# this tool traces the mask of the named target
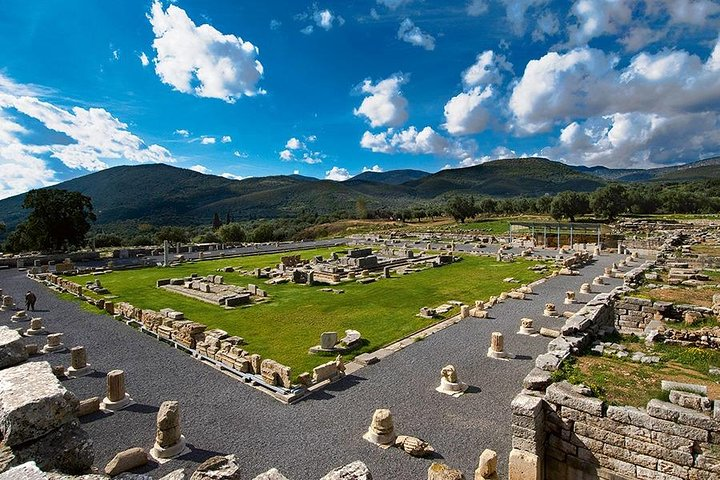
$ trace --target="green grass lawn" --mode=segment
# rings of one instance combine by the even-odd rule
[[[114,272],[98,277],[115,298],[115,302],[126,301],[140,308],[157,310],[171,308],[184,312],[186,318],[246,338],[247,350],[290,366],[295,376],[330,359],[308,353],[309,348],[319,343],[320,334],[325,331],[337,331],[342,337],[345,329],[359,330],[368,343],[348,357],[377,349],[438,321],[420,318],[416,315],[422,306],[435,307],[449,300],[458,300],[469,304],[510,289],[511,285],[501,282],[505,277],[514,277],[526,284],[542,276],[526,269],[537,262],[498,263],[490,258],[469,256],[457,263],[404,276],[397,276],[366,285],[347,283],[337,287],[345,290],[344,294],[321,292],[322,287],[291,284],[265,285],[262,280],[236,273],[223,273],[226,283],[239,285],[258,284],[270,294],[270,302],[249,307],[229,310],[156,287],[154,282],[161,278],[188,276],[192,273],[207,275],[224,266],[241,267],[246,270],[277,264],[286,253],[208,261],[168,268],[149,268]],[[304,259],[316,255],[329,256],[330,248],[299,252]],[[84,283],[86,277],[74,277],[78,283]]]

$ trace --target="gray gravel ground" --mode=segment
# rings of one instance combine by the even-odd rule
[[[183,466],[191,467],[214,454],[236,453],[243,470],[243,478],[250,478],[275,466],[291,479],[317,479],[335,467],[360,459],[368,465],[375,479],[423,479],[432,460],[440,459],[471,477],[481,450],[488,448],[498,451],[501,477],[506,471],[511,442],[510,401],[522,389],[522,380],[534,365],[534,358],[546,350],[547,338],[516,335],[521,317],[535,318],[537,326],[559,327],[565,320],[541,317],[545,302],[554,302],[560,312],[579,309],[581,305],[563,306],[564,291],[578,291],[581,284],[602,273],[603,268],[622,257],[604,255],[595,263],[581,270],[580,276],[559,276],[536,288],[529,301],[509,300],[491,309],[491,319],[469,319],[444,330],[350,376],[309,398],[289,407],[108,316],[86,312],[75,303],[64,301],[15,270],[0,270],[0,288],[20,302],[29,288],[38,295],[37,306],[49,332],[63,332],[66,346],[84,345],[88,350],[89,361],[98,372],[91,376],[63,381],[66,387],[82,398],[105,394],[105,373],[118,367],[126,371],[127,389],[137,404],[113,415],[98,414],[83,419],[84,427],[95,441],[96,465],[102,468],[117,451],[136,446],[149,448],[153,445],[156,411],[164,400],[180,400],[183,429],[192,453],[162,465],[151,464],[146,470],[157,476]],[[436,448],[436,459],[416,459],[397,449],[380,449],[362,439],[375,408],[391,408],[398,433],[423,437]],[[460,379],[472,386],[465,396],[455,398],[435,392],[441,367],[450,363],[457,367]],[[492,331],[504,333],[506,350],[519,356],[508,362],[485,357]],[[33,358],[56,364],[69,365],[69,353],[55,353]],[[13,326],[10,312],[0,312],[0,324]],[[607,292],[622,281],[614,279],[594,291]],[[580,301],[588,301],[592,296],[577,294]]]

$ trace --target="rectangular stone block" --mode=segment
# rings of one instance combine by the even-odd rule
[[[509,480],[542,480],[542,466],[541,459],[536,455],[521,450],[513,449],[510,454],[509,459]]]
[[[5,445],[10,446],[18,445],[39,438],[65,424],[76,420],[79,403],[77,398],[63,386],[55,376],[48,362],[30,362],[5,369],[0,372],[0,434]]]
[[[603,413],[603,401],[597,398],[583,396],[575,391],[572,385],[564,381],[550,385],[546,391],[546,397],[547,401],[551,402],[600,417]]]
[[[26,350],[20,334],[16,331],[4,326],[0,327],[0,369],[6,368],[23,362],[28,359],[28,354]]]

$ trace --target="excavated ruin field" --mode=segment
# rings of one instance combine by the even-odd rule
[[[327,361],[327,357],[308,354],[308,349],[319,343],[321,333],[336,330],[341,338],[346,329],[359,330],[364,340],[362,347],[346,355],[346,359],[374,350],[457,313],[458,307],[432,320],[416,316],[422,306],[435,307],[452,300],[469,304],[517,287],[520,283],[503,283],[504,278],[513,277],[523,284],[539,279],[541,274],[527,269],[538,262],[518,260],[512,263],[498,263],[493,258],[466,256],[459,262],[402,276],[397,275],[365,285],[351,282],[332,287],[344,290],[342,294],[321,291],[326,285],[309,286],[293,284],[265,285],[265,280],[242,274],[238,270],[249,271],[278,264],[285,253],[190,263],[170,268],[148,268],[113,272],[98,277],[115,303],[124,301],[140,308],[157,310],[169,308],[184,312],[186,318],[243,337],[247,343],[247,350],[292,367],[294,376]],[[244,308],[226,309],[156,287],[156,281],[161,278],[189,276],[194,273],[203,276],[210,274],[222,274],[225,283],[245,286],[251,282],[268,291],[270,301]],[[298,252],[304,260],[318,255],[328,257],[333,249],[320,249]],[[79,275],[72,280],[83,284],[92,277]],[[216,271],[230,265],[237,271],[230,273]]]

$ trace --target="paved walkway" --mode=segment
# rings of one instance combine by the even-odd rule
[[[559,311],[580,309],[580,305],[563,306],[564,291],[578,291],[581,283],[589,282],[618,257],[604,255],[595,263],[582,269],[580,276],[556,276],[537,288],[529,301],[509,300],[491,309],[491,319],[469,319],[438,332],[296,404],[287,406],[107,316],[86,312],[75,303],[63,301],[16,270],[0,271],[0,287],[19,302],[29,288],[38,294],[37,306],[49,332],[63,332],[66,346],[85,345],[96,375],[63,382],[81,398],[105,394],[105,373],[118,367],[126,371],[128,391],[137,403],[128,409],[111,415],[97,415],[83,419],[84,426],[95,441],[96,463],[101,468],[117,451],[136,446],[151,448],[154,439],[155,417],[159,405],[166,400],[180,400],[183,430],[193,452],[180,459],[149,467],[155,476],[201,461],[215,454],[236,453],[246,479],[275,467],[293,480],[319,478],[333,468],[358,459],[367,463],[375,479],[424,479],[431,459],[416,459],[397,449],[382,450],[361,439],[376,408],[387,407],[393,412],[397,433],[422,437],[431,443],[445,463],[463,470],[470,479],[480,452],[487,447],[498,451],[501,476],[506,470],[511,441],[510,402],[522,387],[522,380],[533,366],[536,355],[545,352],[548,338],[515,335],[522,317],[535,318],[537,326],[559,327],[565,320],[541,317],[545,302],[555,303]],[[449,362],[456,366],[461,380],[473,386],[466,395],[456,399],[436,392],[440,369]],[[508,362],[485,357],[492,331],[504,333],[506,350],[520,356]],[[69,364],[68,352],[35,357],[53,364]],[[9,312],[0,312],[0,324],[11,325]],[[597,291],[607,292],[621,281],[614,279]],[[580,301],[588,301],[592,296],[577,294]]]

